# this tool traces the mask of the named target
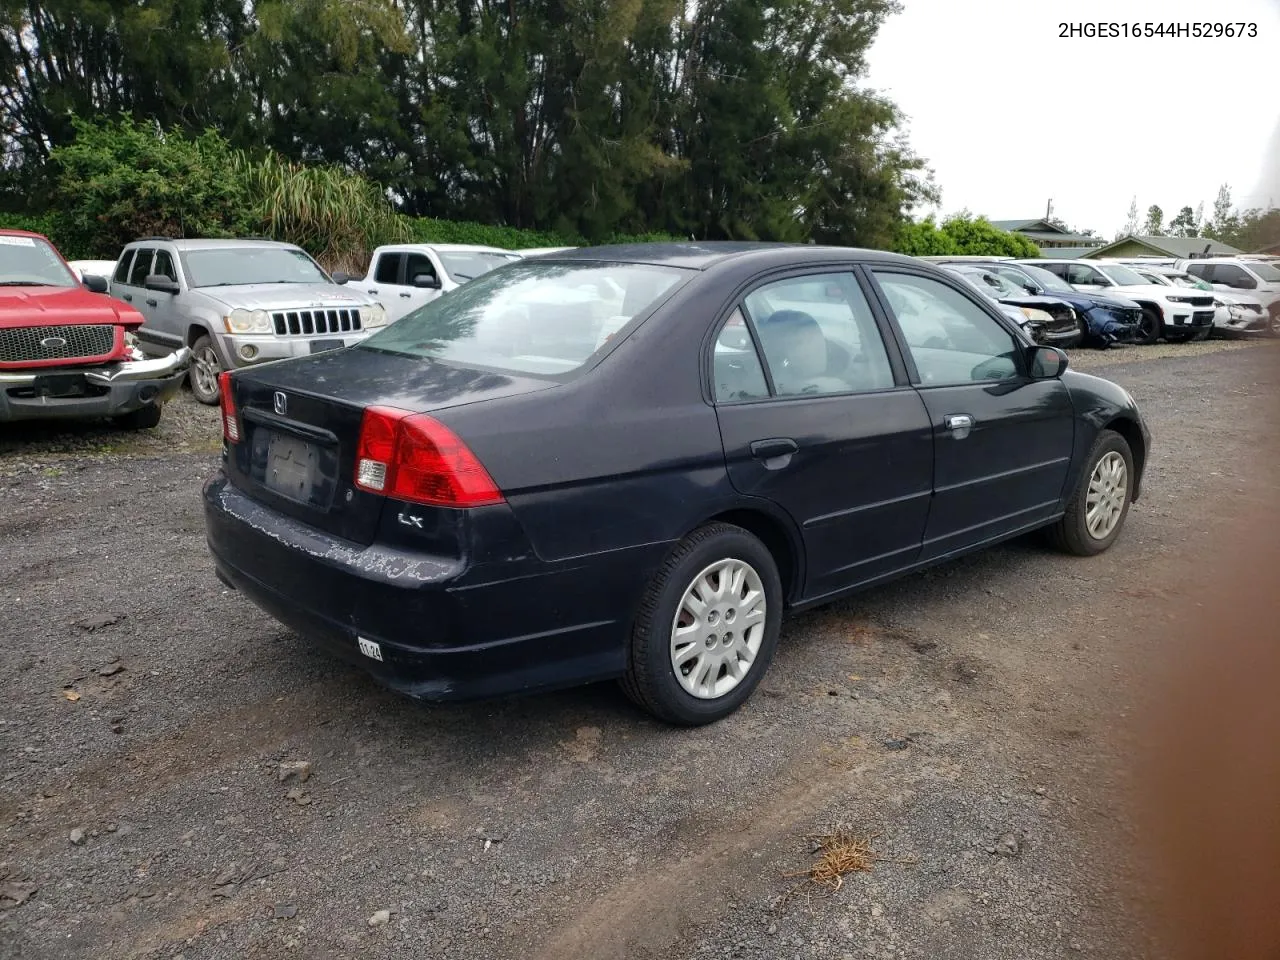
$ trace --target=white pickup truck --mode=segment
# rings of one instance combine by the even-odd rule
[[[349,279],[348,284],[373,297],[386,309],[390,323],[441,295],[486,272],[511,261],[522,259],[521,255],[513,251],[488,246],[453,244],[412,244],[383,245],[374,250],[367,275],[361,279]]]

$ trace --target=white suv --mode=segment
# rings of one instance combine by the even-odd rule
[[[1143,316],[1136,342],[1150,345],[1163,337],[1171,342],[1181,342],[1203,338],[1212,329],[1215,313],[1214,296],[1211,292],[1177,288],[1151,282],[1117,260],[1063,260],[1037,259],[1028,262],[1054,273],[1076,288],[1091,292],[1101,291],[1118,295],[1136,303],[1142,308]]]
[[[1280,336],[1280,268],[1274,263],[1262,258],[1255,259],[1247,257],[1218,257],[1178,261],[1177,267],[1211,284],[1215,290],[1227,294],[1250,294],[1257,297],[1269,314],[1269,332],[1274,336]]]

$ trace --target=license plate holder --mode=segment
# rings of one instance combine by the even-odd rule
[[[85,382],[83,373],[37,375],[32,388],[37,396],[54,398],[80,395],[84,392]]]
[[[319,450],[316,445],[303,439],[272,431],[268,439],[264,485],[275,493],[300,503],[312,503],[319,479]]]
[[[310,341],[310,353],[315,354],[343,348],[345,345],[344,341],[339,339],[327,339],[325,340],[316,340]]]

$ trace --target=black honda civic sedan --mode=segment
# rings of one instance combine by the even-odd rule
[[[1150,437],[1133,399],[1118,385],[1070,370],[1060,350],[1034,344],[962,279],[917,259],[862,250],[791,245],[706,243],[582,248],[505,265],[417,310],[353,347],[222,374],[223,464],[204,489],[208,541],[219,577],[297,633],[356,662],[395,689],[426,700],[476,698],[618,678],[634,701],[665,721],[692,726],[725,717],[751,695],[774,656],[783,616],[1038,528],[1071,554],[1099,554],[1117,539],[1142,478]]]

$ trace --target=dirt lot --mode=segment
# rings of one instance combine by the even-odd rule
[[[220,957],[677,958],[714,957],[1126,958],[1153,955],[1132,921],[1145,896],[1125,855],[1135,828],[1121,804],[1133,748],[1127,723],[1143,702],[1172,600],[1191,592],[1224,546],[1204,537],[1221,522],[1270,501],[1252,461],[1280,379],[1273,348],[1212,343],[1081,355],[1074,363],[1123,383],[1142,404],[1156,439],[1145,492],[1119,545],[1101,558],[1077,561],[1023,540],[788,622],[777,660],[756,697],[736,716],[710,729],[677,732],[644,719],[610,685],[525,700],[426,708],[383,691],[355,669],[326,660],[214,580],[205,551],[197,491],[216,461],[216,414],[183,398],[154,435],[128,439],[100,428],[0,432],[0,957]],[[796,887],[819,834],[841,825],[869,835],[880,860],[832,893]],[[309,779],[281,781],[281,763],[309,761]]]

